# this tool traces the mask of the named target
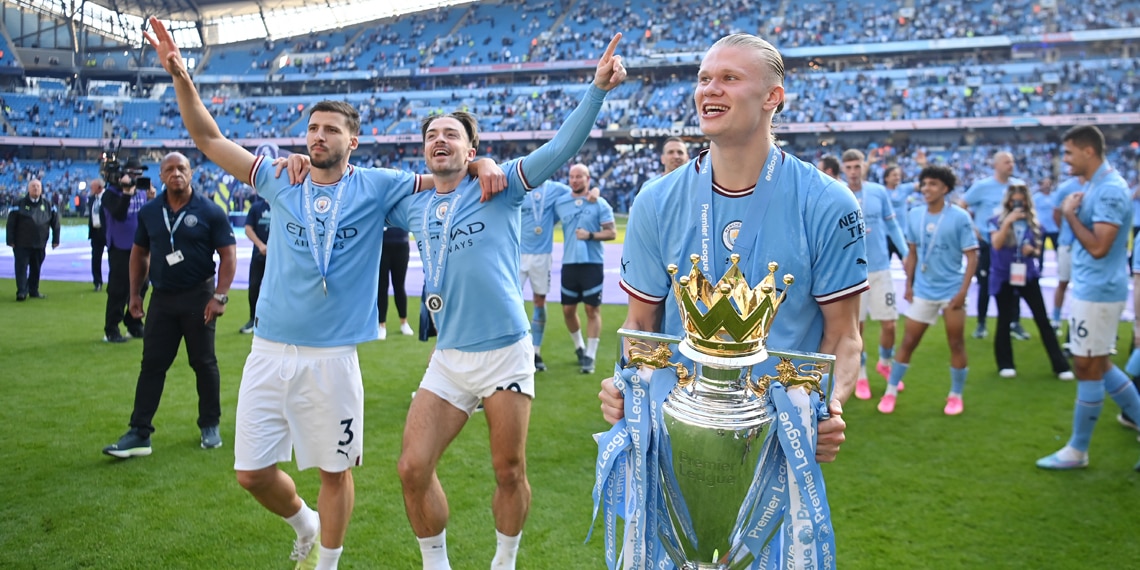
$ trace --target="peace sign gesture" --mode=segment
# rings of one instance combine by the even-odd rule
[[[179,49],[175,43],[172,36],[161,21],[152,16],[149,21],[153,34],[144,31],[143,35],[156,50],[160,63],[172,76],[188,74]]]
[[[594,85],[603,90],[608,91],[612,89],[623,82],[626,77],[626,70],[622,63],[622,59],[620,55],[614,55],[617,45],[622,37],[622,33],[617,33],[612,39],[604,53],[601,57],[598,62],[594,81]]]

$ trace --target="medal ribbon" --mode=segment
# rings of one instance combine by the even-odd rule
[[[430,233],[428,229],[429,215],[443,200],[438,201],[434,209],[430,198],[424,210],[422,222],[422,231],[426,237],[424,250],[425,294],[438,294],[442,285],[442,277],[446,268],[450,235],[451,224],[461,203],[462,195],[458,191],[450,202],[447,213],[445,214],[440,238],[438,257],[433,256],[430,240]]]
[[[323,259],[317,244],[317,223],[312,202],[314,193],[311,176],[307,177],[302,186],[303,209],[308,233],[308,242],[310,250],[322,279],[323,285],[326,281],[332,254],[334,248],[339,220],[340,208],[346,187],[347,174],[337,182],[334,194],[333,205],[324,226],[325,230],[323,248]]]
[[[711,236],[711,226],[713,222],[712,201],[713,197],[711,160],[708,154],[702,157],[697,186],[697,203],[696,218],[699,222],[689,236],[687,252],[697,252],[701,255],[700,268],[711,283],[716,283],[727,269],[729,255],[719,255],[720,241]],[[782,172],[777,166],[783,153],[774,144],[770,149],[765,165],[750,196],[746,214],[742,220],[742,225],[730,251],[741,255],[741,267],[745,269],[751,251],[755,245],[756,237],[767,213]],[[717,271],[713,276],[710,255],[716,259]],[[679,265],[684,264],[687,259],[679,261]]]

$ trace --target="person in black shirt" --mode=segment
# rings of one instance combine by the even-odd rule
[[[104,182],[100,179],[94,179],[89,182],[90,191],[88,221],[88,238],[91,243],[91,266],[93,283],[95,292],[101,291],[103,286],[102,262],[107,245],[105,228],[102,209],[102,196],[104,189]]]
[[[188,158],[179,153],[169,153],[161,162],[160,175],[166,189],[162,196],[147,203],[138,213],[138,225],[130,260],[131,295],[129,305],[132,316],[141,319],[144,314],[139,290],[149,275],[153,287],[143,339],[143,357],[137,384],[129,431],[115,443],[104,448],[103,453],[121,458],[150,455],[151,451],[150,435],[155,431],[152,421],[159,404],[168,370],[177,355],[180,342],[185,339],[189,361],[196,374],[199,403],[198,425],[201,431],[201,446],[208,449],[220,447],[220,377],[215,354],[215,319],[224,313],[236,266],[236,243],[228,217],[219,206],[190,190],[191,168]],[[213,255],[216,250],[220,258],[216,287]]]
[[[53,250],[60,245],[60,225],[57,209],[42,196],[42,183],[35,178],[28,182],[26,195],[11,208],[8,216],[6,230],[6,243],[13,249],[17,287],[17,301],[24,301],[27,297],[46,298],[39,290],[41,268],[46,255],[46,246],[50,231]]]
[[[249,267],[249,286],[248,291],[250,315],[250,319],[239,331],[244,334],[253,334],[256,323],[256,307],[264,275],[271,217],[270,204],[255,194],[252,197],[254,201],[248,213],[244,227],[245,234],[254,244]]]

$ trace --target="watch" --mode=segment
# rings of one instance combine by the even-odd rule
[[[217,294],[217,293],[213,295],[213,298],[225,306],[228,302],[228,295],[224,294]]]

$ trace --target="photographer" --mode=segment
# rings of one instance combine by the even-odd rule
[[[1051,325],[1044,304],[1039,284],[1040,270],[1036,261],[1043,246],[1042,231],[1027,186],[1020,184],[1011,184],[1004,193],[1000,214],[989,220],[989,236],[992,249],[988,293],[996,298],[998,312],[998,327],[995,332],[994,351],[1000,375],[1004,378],[1017,377],[1010,337],[1010,323],[1016,321],[1020,299],[1024,299],[1031,310],[1055,374],[1063,380],[1073,380],[1073,374],[1062,352]]]
[[[130,315],[127,308],[131,294],[129,272],[130,254],[138,224],[138,212],[143,205],[156,194],[148,179],[140,175],[147,169],[136,157],[132,157],[121,167],[112,153],[103,164],[103,175],[106,185],[102,200],[103,220],[105,221],[109,268],[105,322],[105,342],[118,343],[126,342],[128,338],[120,334],[119,323],[124,323],[131,337],[141,338],[143,334],[143,320]],[[146,287],[145,281],[138,293],[145,298]]]

